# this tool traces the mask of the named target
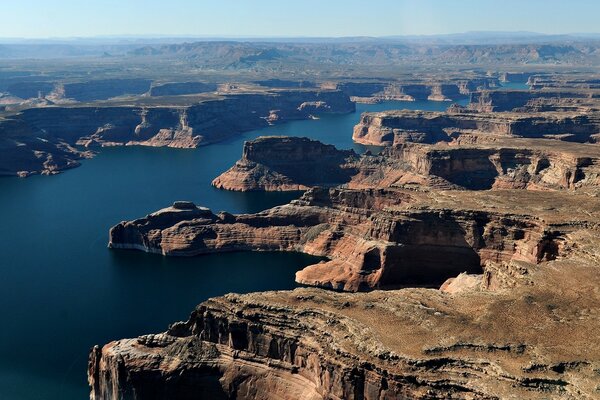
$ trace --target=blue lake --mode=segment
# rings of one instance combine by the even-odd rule
[[[3,324],[0,333],[0,399],[45,399],[80,400],[88,397],[86,369],[88,351],[95,344],[102,344],[115,339],[162,331],[173,321],[186,319],[194,306],[210,297],[232,292],[240,293],[294,288],[294,271],[314,262],[315,258],[301,254],[263,253],[228,254],[186,258],[165,257],[138,252],[112,251],[106,248],[109,227],[120,221],[137,218],[169,205],[176,200],[191,200],[216,211],[223,210],[235,213],[259,211],[292,200],[298,193],[238,193],[216,190],[209,185],[212,179],[228,168],[240,157],[244,140],[263,135],[287,135],[311,137],[344,148],[364,149],[352,143],[351,133],[362,112],[405,108],[444,111],[450,103],[430,102],[386,102],[373,105],[358,105],[355,114],[325,116],[318,120],[292,122],[251,132],[228,141],[192,150],[134,147],[107,148],[78,168],[53,176],[36,176],[25,179],[11,178],[0,179],[0,315]]]

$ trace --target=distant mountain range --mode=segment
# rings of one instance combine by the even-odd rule
[[[96,57],[151,56],[179,56],[223,65],[293,59],[300,61],[308,59],[334,63],[361,63],[374,64],[424,60],[435,55],[448,62],[464,61],[468,63],[507,61],[521,63],[564,63],[570,60],[578,63],[597,58],[600,45],[600,34],[573,34],[551,35],[529,32],[467,32],[454,34],[418,36],[352,37],[328,38],[324,37],[268,38],[235,38],[186,36],[126,36],[79,38],[35,39],[0,39],[0,59]]]

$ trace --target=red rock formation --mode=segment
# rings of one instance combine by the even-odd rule
[[[551,113],[504,113],[432,112],[403,110],[372,113],[363,113],[359,123],[354,127],[353,138],[357,143],[379,146],[402,142],[434,143],[445,141],[451,141],[458,136],[468,134],[483,134],[487,136],[521,137],[526,138],[553,138],[566,141],[583,142],[593,141],[593,137],[600,129],[600,120],[595,114]]]
[[[486,189],[516,189],[573,190],[600,186],[600,147],[570,143],[559,143],[549,140],[522,140],[502,139],[490,144],[461,143],[464,139],[458,140],[450,146],[401,143],[386,149],[379,155],[366,154],[359,156],[350,151],[340,151],[333,147],[303,138],[270,137],[259,139],[245,143],[242,159],[212,182],[218,188],[243,191],[254,190],[278,191],[283,190],[302,190],[315,186],[331,186],[337,184],[344,184],[351,188],[374,188],[424,186],[429,187],[479,190]]]
[[[299,251],[327,257],[328,261],[310,266],[297,273],[296,278],[300,283],[351,291],[412,285],[439,285],[446,279],[464,271],[478,272],[488,260],[496,262],[518,260],[535,263],[556,257],[558,242],[571,228],[552,228],[545,222],[527,214],[513,215],[512,210],[503,212],[485,208],[480,204],[452,209],[439,205],[443,196],[400,191],[311,190],[301,200],[260,213],[248,215],[214,214],[207,209],[173,207],[164,209],[141,219],[116,225],[110,232],[110,248],[135,249],[167,255],[191,256],[214,252],[259,250],[266,251]]]
[[[357,172],[352,163],[358,160],[358,155],[352,151],[337,150],[334,146],[305,138],[285,137],[262,137],[244,143],[242,159],[237,162],[234,166],[214,180],[213,185],[218,188],[240,191],[263,190],[273,191],[304,190],[313,186],[330,186],[348,182],[351,176]]]
[[[597,391],[598,348],[593,343],[600,329],[596,311],[600,306],[598,268],[588,263],[598,254],[591,247],[592,253],[580,252],[578,262],[558,261],[528,271],[531,284],[517,285],[494,292],[487,290],[464,290],[450,294],[431,289],[410,289],[352,294],[313,289],[226,296],[210,300],[197,307],[187,322],[174,323],[165,333],[120,340],[91,350],[88,374],[92,399],[110,400],[124,398],[136,400],[208,398],[213,399],[319,400],[330,399],[366,400],[419,399],[495,399],[499,398],[548,399],[594,398]]]

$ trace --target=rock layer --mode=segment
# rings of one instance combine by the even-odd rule
[[[289,120],[309,118],[318,113],[346,113],[355,111],[355,106],[346,95],[338,91],[297,90],[293,91],[279,91],[251,94],[233,94],[217,99],[201,101],[195,104],[163,106],[104,105],[100,106],[57,106],[27,109],[7,119],[0,119],[0,131],[3,135],[3,147],[0,151],[7,156],[2,159],[5,165],[1,167],[8,174],[15,174],[19,171],[42,172],[50,168],[37,166],[31,157],[17,157],[13,154],[44,151],[49,154],[42,159],[54,159],[59,167],[50,169],[55,171],[78,164],[73,161],[82,156],[70,146],[140,145],[191,148],[216,142],[250,130]],[[49,143],[41,150],[37,138],[41,138]],[[62,143],[58,147],[51,143]]]
[[[35,174],[49,175],[58,173],[63,170],[79,166],[81,159],[91,157],[92,153],[79,150],[62,140],[57,139],[37,129],[32,129],[21,121],[14,119],[0,120],[0,176],[18,176],[23,177]]]
[[[380,154],[374,155],[369,153],[359,156],[349,151],[342,151],[309,139],[280,137],[259,138],[245,143],[242,158],[230,169],[215,179],[213,185],[222,189],[242,191],[255,190],[277,191],[284,190],[301,190],[316,186],[330,186],[334,184],[343,184],[351,188],[422,187],[480,190],[493,189],[574,190],[600,187],[600,147],[573,143],[560,143],[550,140],[498,139],[488,144],[465,144],[459,139],[456,143],[435,145],[407,143],[399,143],[383,150]]]
[[[330,186],[348,182],[351,176],[356,174],[358,170],[351,164],[359,159],[358,155],[352,151],[338,150],[333,146],[305,138],[287,137],[261,137],[255,140],[244,143],[242,158],[230,169],[215,179],[212,184],[218,188],[240,191],[263,190],[271,191],[304,190],[313,186]]]
[[[195,207],[188,209],[167,208],[135,221],[120,223],[111,229],[109,247],[121,249],[135,249],[167,255],[190,256],[208,253],[231,251],[297,251],[327,257],[328,261],[310,266],[296,274],[297,281],[306,284],[352,291],[415,285],[438,286],[445,280],[462,272],[481,272],[488,261],[497,262],[520,260],[535,264],[558,256],[568,232],[594,221],[585,215],[561,216],[558,209],[548,213],[547,219],[526,210],[517,210],[511,202],[538,200],[542,205],[559,200],[568,204],[587,201],[587,197],[555,193],[511,191],[485,192],[444,192],[426,193],[398,190],[367,190],[313,189],[296,202],[259,213],[245,215],[215,214],[208,210]],[[463,201],[457,206],[457,197]]]
[[[354,129],[353,138],[356,142],[368,145],[389,145],[394,143],[403,142],[433,143],[445,141],[450,142],[457,136],[465,134],[482,133],[491,136],[533,138],[553,138],[566,141],[583,142],[595,141],[595,137],[600,131],[600,120],[596,114],[572,113],[519,113],[431,112],[402,110],[373,113],[363,113],[359,122]]]
[[[597,394],[598,349],[593,340],[600,332],[597,315],[600,299],[593,287],[599,283],[596,267],[557,260],[529,273],[532,283],[498,291],[481,291],[450,294],[430,289],[407,289],[391,292],[378,291],[359,295],[312,289],[227,296],[210,300],[197,307],[187,322],[174,323],[166,333],[121,340],[91,350],[88,373],[92,399],[177,400],[196,398],[225,399],[357,399],[374,400],[411,399],[489,399],[508,398],[539,399],[594,399]]]

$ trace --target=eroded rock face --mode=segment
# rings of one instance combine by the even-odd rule
[[[41,131],[32,129],[21,121],[13,119],[0,120],[0,176],[19,176],[23,177],[35,174],[41,174],[50,175],[58,173],[63,170],[79,166],[82,158],[91,157],[92,153],[79,150],[65,142],[48,135]]]
[[[406,111],[364,114],[354,133],[358,142],[387,145],[380,154],[354,155],[308,139],[270,137],[246,143],[242,160],[215,181],[216,186],[236,190],[270,190],[303,189],[313,185],[344,184],[334,188],[312,188],[293,203],[254,214],[216,213],[184,201],[135,221],[124,221],[111,229],[109,247],[183,256],[230,251],[298,251],[324,257],[323,261],[296,272],[297,283],[341,291],[333,292],[315,288],[217,298],[201,304],[186,322],[175,323],[164,333],[117,341],[91,351],[88,374],[92,399],[188,399],[200,397],[231,399],[478,399],[521,398],[591,399],[597,397],[600,353],[594,341],[600,334],[600,284],[598,242],[600,212],[598,146],[594,142],[598,126],[594,113],[479,113],[457,108],[456,112],[436,113]],[[305,175],[307,164],[319,170],[318,178],[336,177],[319,183],[314,170]]]
[[[250,94],[232,94],[220,99],[204,101],[193,105],[175,106],[80,106],[35,108],[27,109],[9,119],[0,120],[0,132],[10,131],[11,139],[4,133],[3,146],[7,154],[33,153],[37,151],[47,152],[48,156],[38,158],[58,167],[42,167],[30,156],[12,156],[6,159],[7,171],[28,171],[35,173],[51,170],[56,171],[79,164],[72,162],[82,156],[71,147],[76,144],[86,146],[137,145],[191,148],[216,142],[250,130],[289,120],[310,118],[313,114],[354,112],[355,106],[346,95],[338,91],[311,90],[297,90]],[[37,137],[43,137],[49,145],[37,144]],[[56,147],[50,143],[63,143]],[[18,125],[18,129],[14,129],[13,124]]]
[[[156,84],[151,87],[148,93],[151,96],[168,96],[185,95],[209,92],[213,92],[217,90],[217,86],[216,84],[201,82],[165,82],[167,83]]]
[[[358,170],[351,164],[359,159],[358,155],[352,151],[338,150],[333,146],[305,138],[287,137],[263,137],[244,143],[242,158],[233,167],[215,179],[212,184],[218,188],[240,191],[265,190],[270,191],[303,190],[313,186],[330,186],[348,182],[351,176],[356,174]]]
[[[84,102],[86,101],[105,100],[113,97],[125,95],[138,95],[146,92],[151,88],[152,80],[132,78],[130,79],[109,79],[95,80],[62,84],[61,91],[64,97]]]
[[[431,112],[402,110],[373,113],[363,113],[359,123],[354,127],[353,140],[362,144],[379,146],[402,142],[433,143],[445,141],[450,142],[455,137],[463,134],[484,133],[490,136],[519,137],[526,138],[553,138],[561,140],[579,142],[586,142],[595,141],[594,137],[600,130],[600,121],[596,114],[548,113],[505,113]]]
[[[571,143],[559,143],[549,140],[527,140],[497,139],[490,144],[464,143],[464,138],[447,145],[434,145],[407,143],[398,143],[375,155],[369,153],[359,156],[350,151],[340,151],[331,146],[304,138],[271,137],[245,142],[242,159],[212,182],[218,188],[238,191],[261,190],[269,191],[302,190],[315,186],[329,186],[340,183],[352,188],[423,187],[479,190],[492,189],[572,190],[600,187],[600,147]]]
[[[600,305],[597,266],[588,264],[591,259],[579,252],[575,263],[564,260],[545,263],[530,272],[531,285],[514,287],[509,291],[470,290],[452,294],[430,289],[410,289],[351,294],[312,289],[227,296],[210,300],[198,306],[187,322],[174,323],[165,333],[120,340],[92,349],[88,372],[92,399],[176,400],[198,398],[223,399],[377,399],[486,399],[509,398],[536,399],[594,399],[597,393],[598,347],[593,343],[600,331],[597,313]]]
[[[464,98],[474,91],[481,89],[487,89],[498,86],[498,79],[491,77],[483,78],[459,79],[448,79],[444,81],[425,82],[421,81],[387,82],[344,82],[335,84],[325,85],[325,87],[338,89],[349,95],[354,101],[364,103],[375,103],[383,101],[422,101],[426,100],[439,101],[445,101],[458,100]]]
[[[532,91],[488,91],[488,90],[471,93],[468,110],[487,113],[492,112],[522,111],[525,112],[547,112],[551,111],[584,113],[600,107],[600,91],[596,90],[556,90]]]
[[[256,214],[236,215],[225,213],[215,214],[208,210],[195,208],[185,209],[167,208],[138,220],[120,223],[111,229],[109,246],[118,249],[135,249],[167,255],[190,256],[225,251],[299,251],[328,258],[328,260],[305,268],[296,275],[297,281],[304,284],[353,291],[410,286],[439,286],[447,279],[463,272],[480,273],[487,262],[525,261],[533,264],[556,258],[560,253],[567,233],[589,222],[588,217],[549,214],[563,222],[550,221],[512,206],[512,201],[528,201],[526,192],[481,192],[477,194],[465,192],[450,192],[422,193],[399,190],[367,190],[313,189],[297,201]],[[584,202],[587,196],[573,196],[530,191],[530,196],[546,205],[549,201]],[[493,201],[506,204],[506,208],[494,207]],[[462,203],[455,204],[458,196]]]

